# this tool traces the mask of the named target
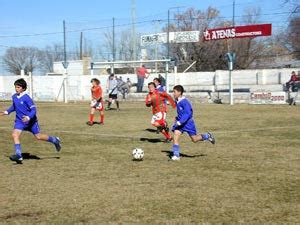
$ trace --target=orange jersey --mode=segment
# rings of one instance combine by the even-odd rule
[[[102,90],[101,86],[94,86],[91,88],[92,98],[95,99],[100,100],[98,99],[102,98]]]
[[[172,97],[165,92],[159,92],[156,90],[153,92],[151,92],[147,95],[145,103],[146,103],[146,106],[152,106],[152,110],[153,114],[155,114],[159,112],[166,112],[166,105],[164,101],[167,100],[168,100],[174,109],[177,106],[172,98]]]

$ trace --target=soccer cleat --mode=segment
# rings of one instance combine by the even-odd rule
[[[173,140],[172,136],[171,138],[167,138],[165,139],[165,143],[169,143],[173,141]]]
[[[88,124],[86,125],[93,126],[94,123],[89,121],[85,123]]]
[[[171,160],[175,161],[179,161],[180,159],[180,157],[173,155],[171,159]]]
[[[217,143],[216,142],[216,141],[212,133],[208,132],[209,138],[208,136],[208,141],[209,141],[213,144]]]
[[[56,143],[54,143],[57,153],[58,152],[62,151],[61,150],[61,142],[59,138],[58,137],[54,137],[56,138]]]
[[[14,161],[18,164],[22,164],[23,158],[19,156],[16,155],[12,155],[8,158],[12,161]]]

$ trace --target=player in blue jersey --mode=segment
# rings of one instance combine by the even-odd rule
[[[155,82],[156,88],[160,93],[166,92],[166,87],[161,84],[161,79],[159,78],[154,78],[153,80],[154,84]]]
[[[12,97],[13,104],[5,111],[0,113],[1,116],[10,114],[15,111],[16,115],[14,129],[12,135],[14,142],[15,151],[15,155],[10,155],[10,160],[17,162],[19,164],[21,164],[23,159],[22,157],[22,153],[20,141],[20,137],[23,131],[29,131],[35,136],[37,140],[46,141],[53,143],[58,153],[61,149],[60,139],[57,137],[49,136],[45,134],[41,134],[36,113],[36,107],[29,95],[28,96],[25,92],[27,88],[27,82],[23,79],[17,79],[14,84],[16,93]]]
[[[181,135],[185,132],[187,132],[191,139],[194,143],[201,141],[208,141],[212,143],[213,144],[215,144],[215,139],[213,135],[211,133],[197,134],[195,123],[193,119],[193,111],[191,103],[183,96],[184,88],[180,85],[176,85],[173,89],[173,94],[176,101],[177,109],[177,117],[175,118],[175,122],[173,126],[172,131],[174,132],[173,143],[173,148],[172,146],[173,153],[172,160],[180,160],[180,153],[179,140]]]

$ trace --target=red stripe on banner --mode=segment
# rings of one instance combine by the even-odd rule
[[[239,38],[256,37],[261,36],[270,36],[272,33],[272,25],[270,24],[259,24],[255,25],[240,26],[232,27],[227,27],[223,28],[209,29],[204,32],[203,40],[205,41],[218,40],[226,39]]]

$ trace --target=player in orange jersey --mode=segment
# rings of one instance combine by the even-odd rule
[[[149,93],[146,98],[146,106],[148,107],[152,107],[152,111],[153,115],[151,122],[152,125],[158,128],[158,129],[165,137],[166,138],[166,142],[168,142],[172,140],[166,121],[166,109],[164,105],[164,101],[167,99],[174,109],[175,107],[176,109],[176,105],[172,97],[165,92],[159,92],[156,88],[156,86],[154,82],[150,82],[148,85]]]
[[[97,124],[104,124],[104,104],[102,96],[102,89],[100,85],[100,81],[94,77],[91,81],[92,85],[91,90],[92,97],[91,104],[91,109],[89,117],[89,122],[88,120],[87,125],[91,126],[96,123],[94,123],[94,114],[96,110],[99,110],[100,112],[100,123]]]

